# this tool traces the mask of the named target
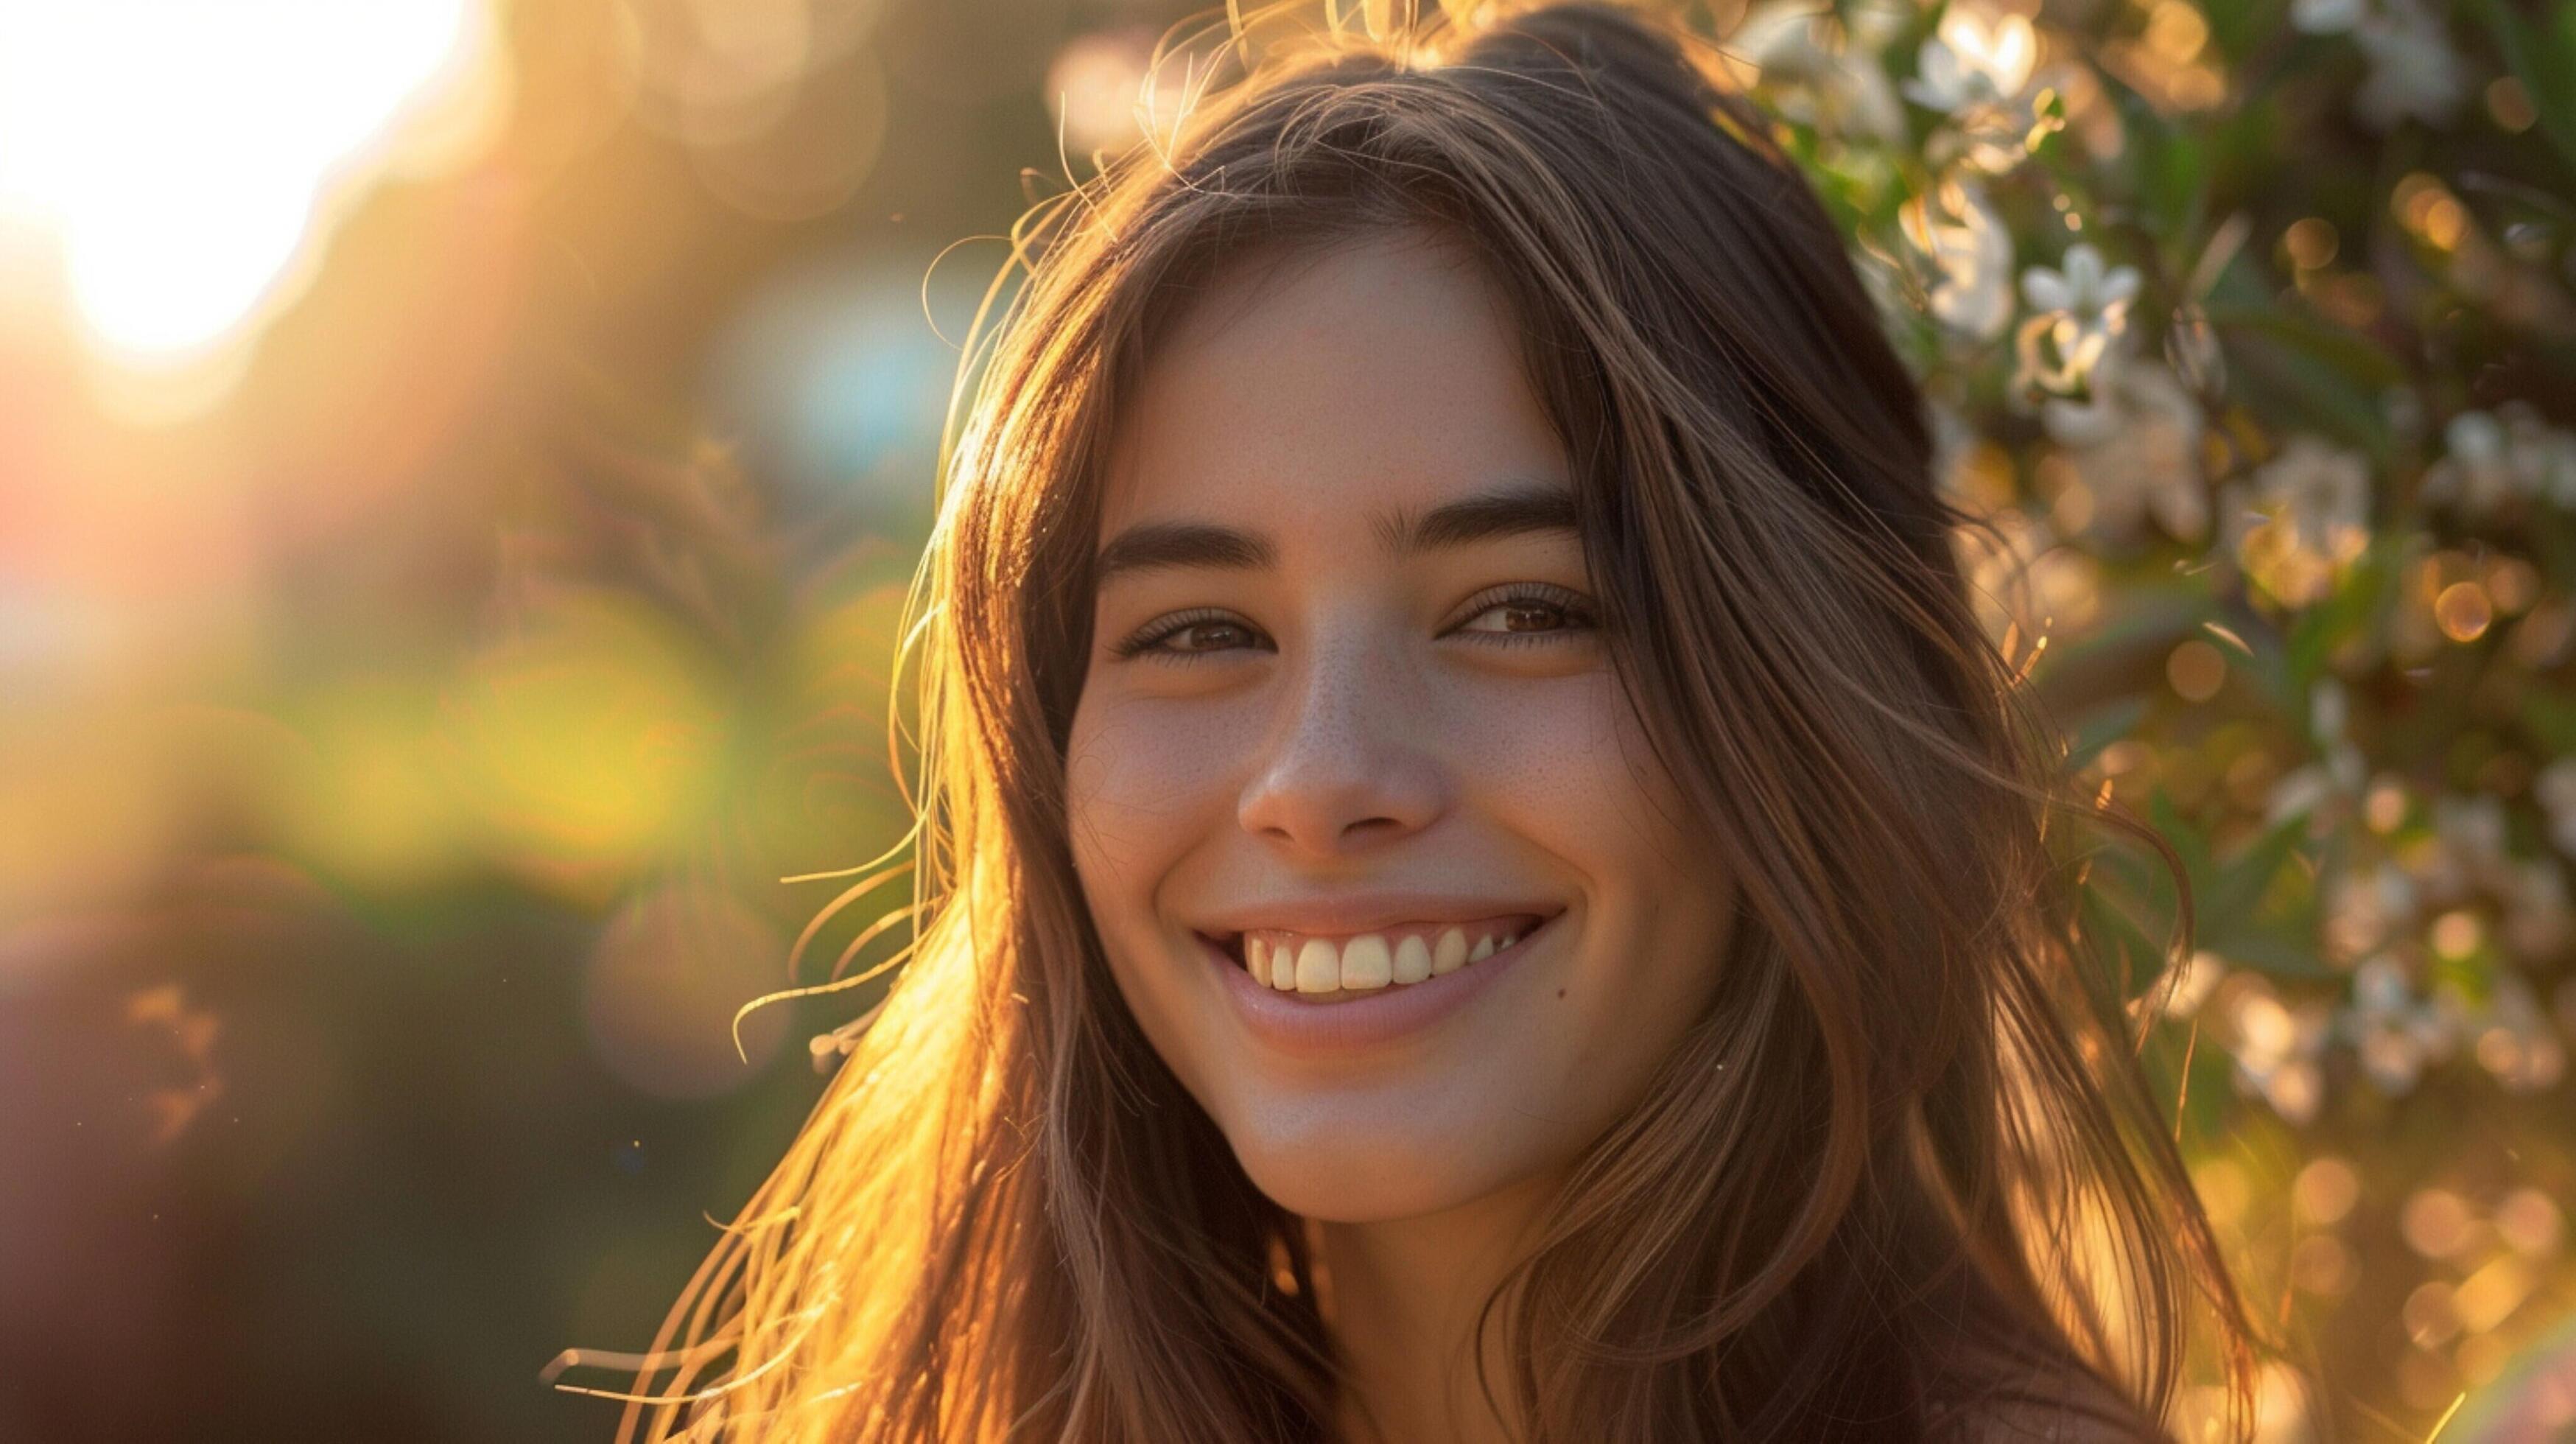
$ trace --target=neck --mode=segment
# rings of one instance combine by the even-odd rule
[[[1498,1306],[1481,1348],[1483,1366],[1499,1397],[1489,1406],[1477,1378],[1476,1312],[1534,1241],[1536,1225],[1559,1180],[1541,1176],[1441,1213],[1381,1222],[1317,1224],[1318,1245],[1330,1302],[1330,1324],[1351,1384],[1341,1410],[1342,1433],[1350,1440],[1431,1444],[1510,1444],[1516,1437],[1514,1422],[1494,1410],[1512,1408],[1507,1367],[1512,1354],[1507,1310]]]

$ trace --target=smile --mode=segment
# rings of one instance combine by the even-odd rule
[[[1337,938],[1262,931],[1221,937],[1195,933],[1201,950],[1247,1033],[1277,1053],[1323,1060],[1401,1042],[1467,1007],[1475,997],[1516,972],[1516,966],[1560,933],[1562,910],[1543,919],[1535,914],[1507,915],[1467,922],[1422,923]],[[1333,967],[1333,986],[1309,990],[1299,985],[1309,978],[1320,983],[1325,965]],[[1256,980],[1247,949],[1258,949],[1268,974]],[[1283,989],[1275,983],[1284,957],[1292,986]],[[1443,972],[1443,956],[1457,959]],[[1371,984],[1382,966],[1384,981]]]
[[[1335,938],[1267,928],[1236,934],[1226,948],[1254,980],[1280,992],[1293,992],[1320,1001],[1392,987],[1412,987],[1508,950],[1543,923],[1536,915],[1525,914],[1460,923],[1423,922]]]

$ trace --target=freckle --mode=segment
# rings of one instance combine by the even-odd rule
[[[1557,990],[1557,997],[1561,999],[1566,996],[1566,990],[1562,988]]]

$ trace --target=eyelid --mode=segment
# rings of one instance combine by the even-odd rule
[[[1448,631],[1500,605],[1517,601],[1536,601],[1559,610],[1588,627],[1597,624],[1597,612],[1588,598],[1572,589],[1545,582],[1514,582],[1490,588],[1472,598],[1459,609],[1458,620]],[[1521,636],[1545,635],[1525,633]]]
[[[1192,606],[1158,616],[1110,647],[1110,655],[1123,661],[1146,656],[1192,663],[1243,648],[1223,647],[1205,652],[1170,652],[1161,645],[1191,628],[1219,624],[1241,628],[1258,641],[1253,650],[1276,650],[1253,620],[1217,606]],[[1485,588],[1456,606],[1437,634],[1447,638],[1487,612],[1520,601],[1539,603],[1565,613],[1571,624],[1563,632],[1585,632],[1600,623],[1592,598],[1557,583],[1504,583]],[[1514,635],[1518,643],[1546,637],[1546,631]]]
[[[1186,664],[1236,650],[1236,646],[1208,652],[1170,652],[1161,645],[1192,627],[1205,627],[1213,621],[1224,621],[1227,627],[1238,627],[1267,643],[1267,638],[1252,620],[1217,606],[1189,606],[1181,611],[1168,611],[1110,646],[1110,655],[1119,660],[1154,657]]]

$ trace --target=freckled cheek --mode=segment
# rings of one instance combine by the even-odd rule
[[[1229,817],[1227,783],[1240,761],[1243,733],[1239,725],[1226,726],[1209,717],[1143,702],[1122,700],[1078,711],[1068,742],[1067,803],[1073,851],[1089,885],[1115,892],[1122,901],[1146,898],[1162,874]]]
[[[1652,749],[1614,679],[1605,674],[1515,690],[1490,705],[1458,711],[1450,720],[1458,765],[1490,821],[1523,839],[1580,894],[1585,916],[1577,1013],[1601,1023],[1682,1000],[1694,991],[1696,970],[1670,968],[1671,959],[1707,953],[1723,880],[1716,870],[1712,840],[1685,819],[1678,789],[1653,760]]]
[[[1625,759],[1643,746],[1624,719],[1626,705],[1612,680],[1604,674],[1463,691],[1444,706],[1444,732],[1462,789],[1495,822],[1586,875],[1601,873],[1621,854],[1636,850],[1634,813],[1647,799]],[[1610,876],[1586,876],[1586,885],[1611,886],[1621,881],[1615,870]]]

